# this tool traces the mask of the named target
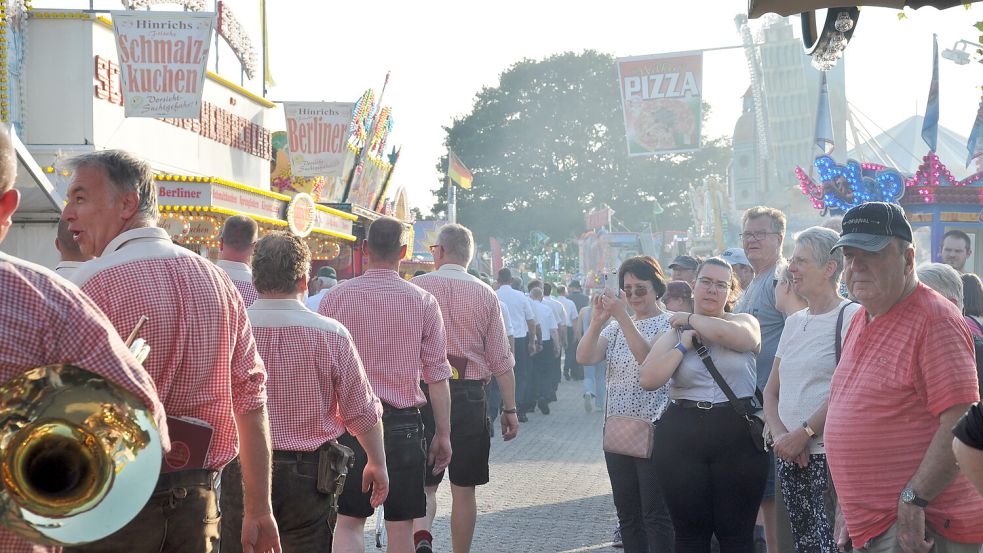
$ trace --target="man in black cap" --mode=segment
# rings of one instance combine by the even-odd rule
[[[844,277],[852,296],[862,305],[843,338],[842,354],[831,383],[828,414],[821,432],[845,524],[837,540],[841,547],[847,542],[847,529],[854,546],[870,553],[893,551],[918,552],[929,551],[976,552],[983,541],[983,500],[960,473],[952,451],[953,425],[979,397],[972,336],[957,307],[917,280],[911,227],[899,205],[873,202],[852,208],[843,216],[843,233],[834,248],[844,248]]]
[[[678,255],[669,266],[672,281],[684,281],[689,283],[691,287],[695,287],[696,273],[701,260],[692,256],[684,255]]]

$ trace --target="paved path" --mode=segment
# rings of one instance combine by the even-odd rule
[[[518,438],[504,443],[498,434],[493,440],[491,454],[491,483],[477,488],[478,517],[472,551],[478,553],[516,552],[527,553],[610,553],[623,550],[611,548],[611,540],[616,521],[601,445],[602,416],[599,412],[585,413],[580,382],[563,381],[558,392],[558,402],[551,404],[551,415],[530,414],[528,423],[521,423]],[[435,549],[436,553],[451,553],[449,527],[450,493],[446,478],[438,491],[438,510],[434,525]],[[376,551],[374,537],[367,533],[366,552]],[[500,430],[496,420],[496,435]]]

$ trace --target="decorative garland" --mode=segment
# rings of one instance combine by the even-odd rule
[[[815,209],[837,212],[845,211],[857,205],[873,201],[896,202],[904,195],[907,180],[898,172],[883,165],[868,163],[861,163],[849,159],[846,165],[839,165],[830,156],[818,156],[814,162],[820,182],[816,183],[798,166],[795,170],[802,193],[809,197]]]

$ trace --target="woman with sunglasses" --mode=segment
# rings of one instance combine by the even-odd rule
[[[751,315],[730,313],[739,285],[731,266],[721,258],[709,258],[698,267],[694,292],[695,308],[693,313],[674,313],[670,319],[671,329],[658,338],[640,368],[640,385],[647,390],[659,389],[669,383],[670,404],[658,425],[654,458],[656,470],[675,529],[675,553],[705,553],[709,551],[711,536],[716,534],[722,553],[751,553],[756,515],[764,490],[768,469],[768,456],[755,448],[744,419],[736,412],[695,351],[694,338],[707,347],[717,369],[737,397],[747,404],[754,394],[756,378],[755,362],[761,339],[758,321]]]
[[[666,279],[659,263],[648,255],[626,259],[618,270],[619,285],[626,301],[605,294],[594,298],[590,325],[577,348],[577,362],[584,365],[607,363],[606,416],[623,415],[638,417],[654,422],[659,419],[668,402],[666,389],[647,391],[639,386],[639,363],[647,355],[651,341],[655,336],[669,329],[669,314],[663,311],[658,299],[666,291]],[[604,452],[625,551],[629,553],[668,553],[672,551],[673,529],[651,459]],[[635,312],[634,318],[628,315],[627,305]]]

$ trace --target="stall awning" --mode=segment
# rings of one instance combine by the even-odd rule
[[[57,222],[60,218],[61,213],[65,203],[65,196],[56,189],[47,176],[15,132],[11,131],[10,136],[17,158],[17,176],[15,182],[15,188],[20,192],[21,198],[20,206],[13,216],[14,223],[41,222]]]

